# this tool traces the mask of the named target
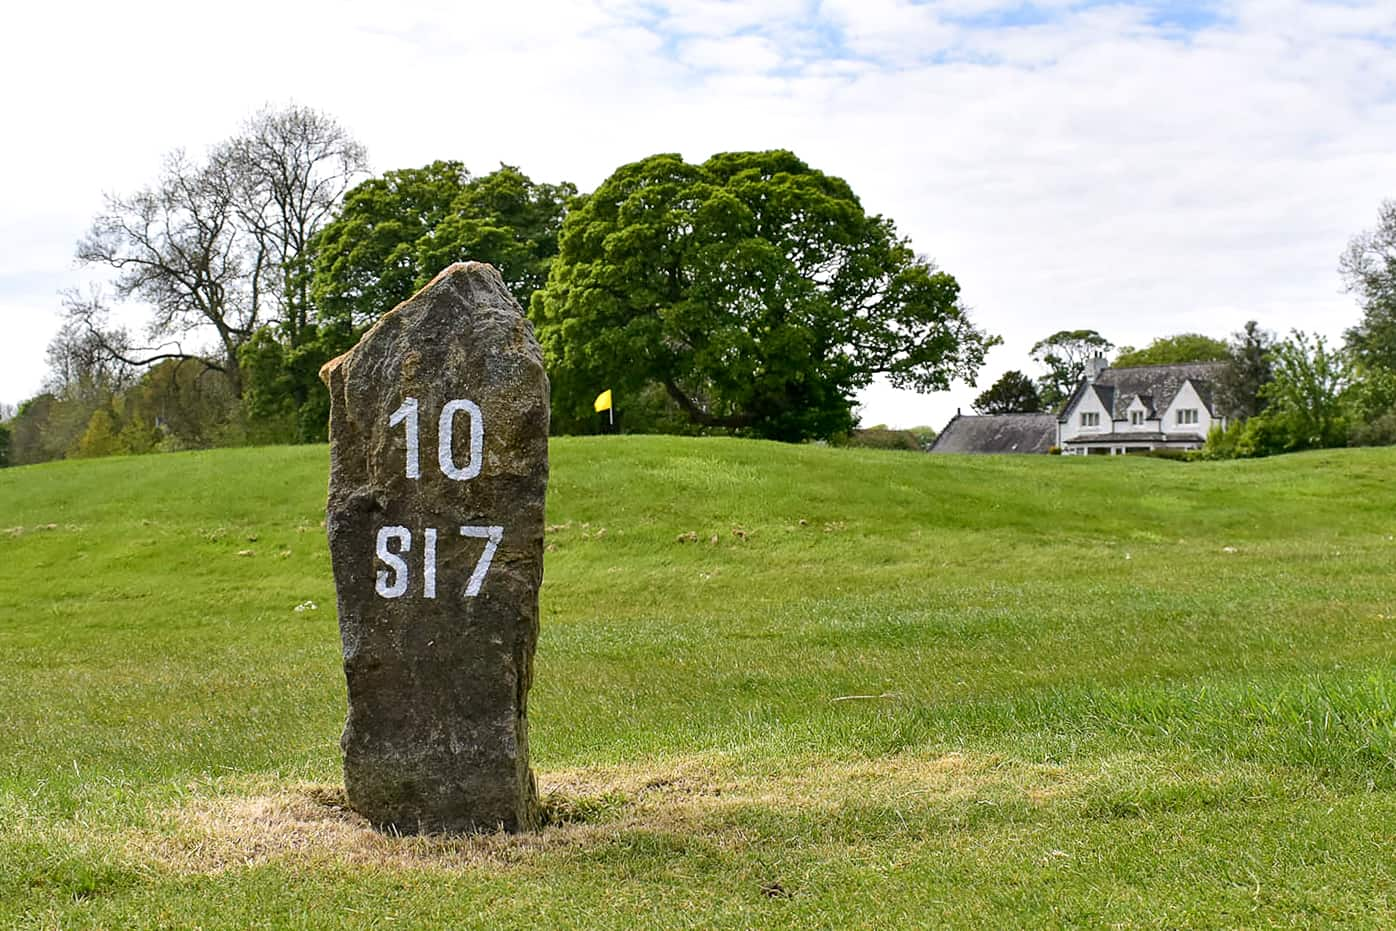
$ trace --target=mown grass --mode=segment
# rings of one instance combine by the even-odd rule
[[[613,437],[554,442],[543,625],[530,711],[534,761],[555,824],[532,838],[401,839],[377,837],[337,804],[343,685],[323,527],[325,448],[237,450],[0,470],[0,922],[20,927],[722,927],[1386,925],[1396,922],[1396,451],[1351,450],[1236,463],[949,457],[713,440]]]

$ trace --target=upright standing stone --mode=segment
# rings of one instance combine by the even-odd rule
[[[474,262],[453,265],[375,324],[353,350],[326,364],[320,373],[331,394],[331,457],[327,528],[336,586],[348,696],[348,717],[341,741],[349,805],[381,828],[410,833],[529,829],[537,825],[536,788],[529,768],[526,702],[538,629],[538,594],[542,573],[549,406],[548,384],[532,327],[492,266]]]

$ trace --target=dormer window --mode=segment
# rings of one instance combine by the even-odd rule
[[[1130,412],[1130,421],[1131,425],[1138,426],[1143,424],[1144,416],[1142,411],[1135,410]]]
[[[1081,427],[1094,427],[1099,426],[1099,412],[1082,412],[1080,416],[1080,423]]]
[[[1179,425],[1196,425],[1199,421],[1197,409],[1178,409],[1176,412],[1176,423]]]

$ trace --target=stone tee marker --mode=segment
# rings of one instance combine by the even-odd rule
[[[532,829],[538,821],[535,783],[529,768],[526,705],[538,628],[538,594],[543,568],[549,389],[533,328],[493,267],[475,262],[452,265],[409,300],[383,316],[351,351],[326,364],[320,374],[331,392],[331,459],[327,521],[348,690],[348,716],[341,741],[349,805],[380,828],[406,833]]]

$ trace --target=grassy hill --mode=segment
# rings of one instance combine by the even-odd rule
[[[889,926],[1393,924],[1396,911],[1396,450],[1352,450],[1213,465],[1130,459],[942,457],[718,440],[614,437],[554,441],[543,625],[530,711],[535,768],[556,823],[529,838],[399,839],[376,837],[341,808],[338,743],[345,699],[322,514],[328,456],[324,447],[249,449],[0,470],[0,926],[103,927],[885,927]]]

